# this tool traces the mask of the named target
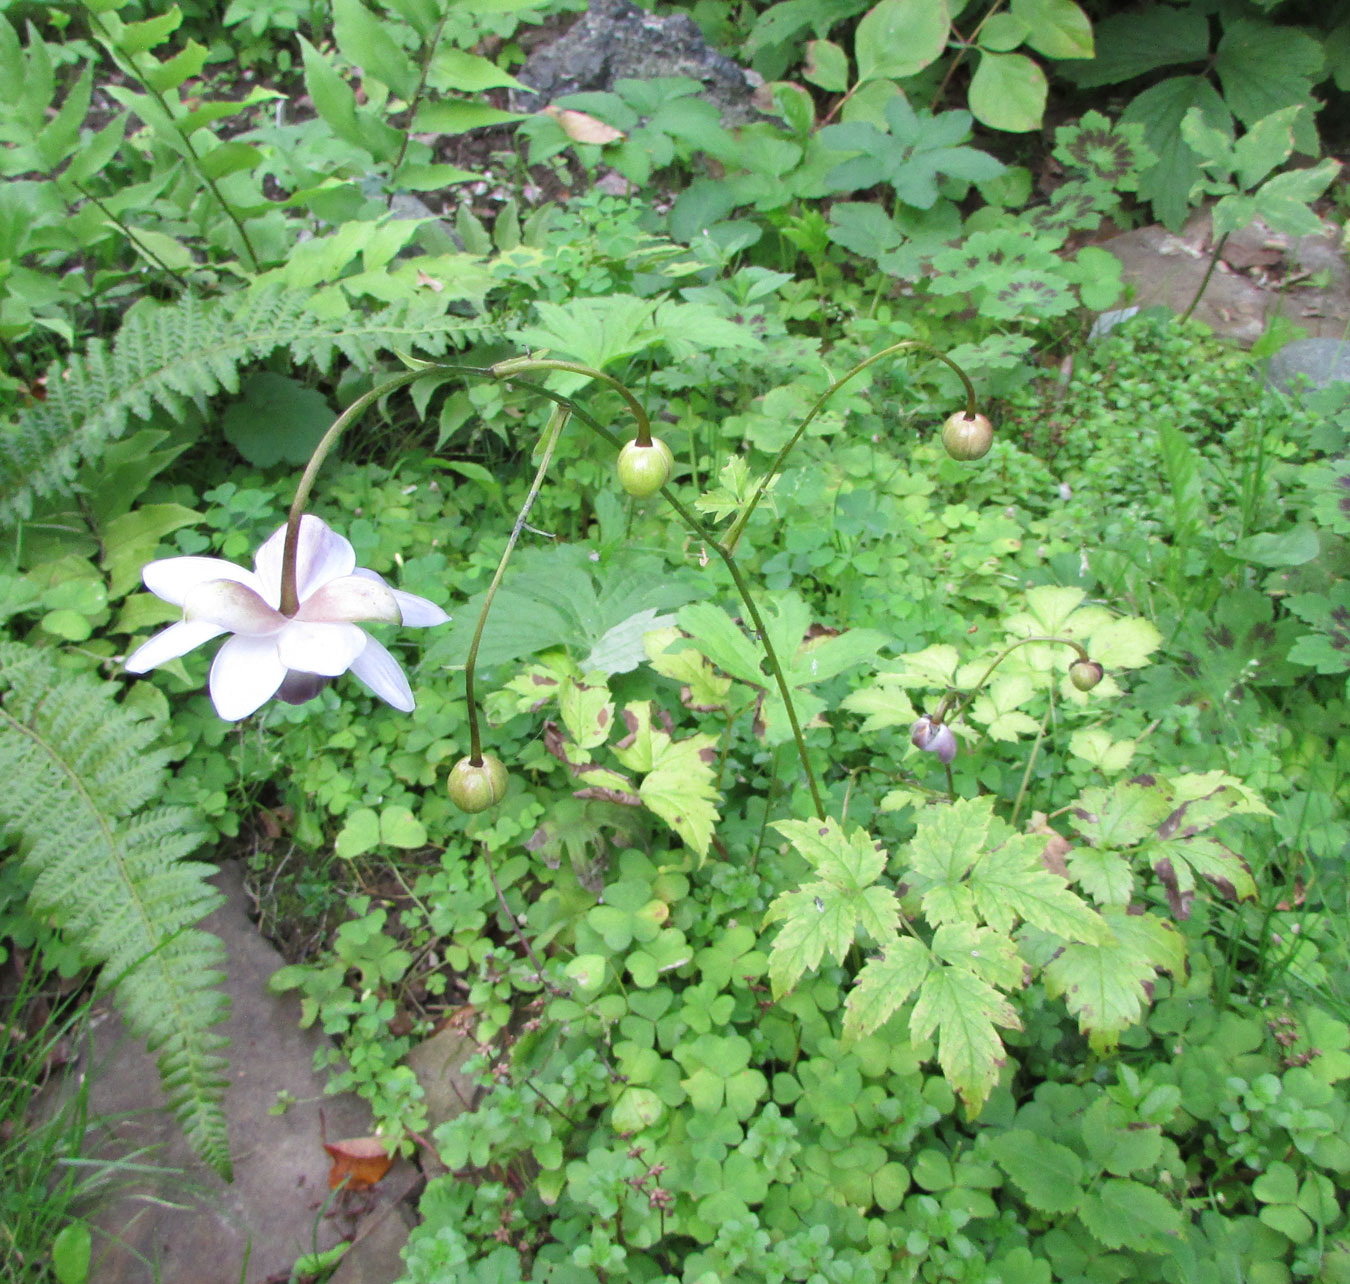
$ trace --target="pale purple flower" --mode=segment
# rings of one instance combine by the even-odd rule
[[[911,742],[919,749],[936,754],[942,763],[949,764],[954,760],[957,750],[957,743],[954,733],[948,725],[941,723],[935,724],[928,715],[923,715],[911,726]]]
[[[143,582],[154,595],[183,609],[183,618],[149,639],[126,661],[126,670],[139,674],[168,662],[221,635],[231,633],[211,664],[208,688],[219,716],[232,721],[247,717],[274,695],[296,705],[317,695],[332,678],[348,671],[394,708],[410,713],[416,704],[404,673],[389,651],[357,625],[368,620],[431,627],[451,618],[430,600],[391,588],[378,573],[356,567],[353,545],[316,516],[306,514],[301,520],[296,571],[299,608],[292,619],[279,612],[285,527],[278,530],[257,551],[253,572],[215,557],[186,556],[157,560],[143,568]]]

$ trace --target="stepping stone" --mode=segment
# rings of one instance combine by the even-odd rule
[[[411,1164],[401,1162],[369,1193],[345,1194],[329,1202],[329,1158],[321,1146],[321,1109],[330,1141],[367,1135],[371,1129],[368,1107],[354,1096],[324,1096],[324,1077],[313,1070],[314,1053],[327,1041],[318,1029],[299,1029],[299,999],[268,994],[267,979],[284,962],[250,922],[240,867],[229,864],[215,880],[229,900],[202,925],[225,941],[232,1012],[226,1026],[231,1079],[225,1103],[236,1180],[228,1185],[194,1157],[163,1102],[155,1062],[110,1008],[97,1017],[90,1041],[87,1157],[127,1160],[125,1169],[109,1168],[105,1192],[90,1216],[95,1235],[91,1284],[255,1284],[287,1278],[298,1256],[331,1247],[405,1195],[418,1177]],[[282,1091],[295,1101],[281,1114],[270,1114]]]
[[[1296,393],[1306,379],[1316,390],[1335,382],[1350,383],[1350,342],[1337,338],[1314,338],[1290,341],[1270,358],[1266,368],[1266,378],[1269,385],[1284,393]]]

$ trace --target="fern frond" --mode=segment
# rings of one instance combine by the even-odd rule
[[[364,369],[371,365],[378,350],[418,348],[438,356],[454,341],[473,341],[486,334],[485,324],[446,316],[436,302],[397,304],[371,316],[348,314],[336,319],[323,318],[310,308],[311,293],[270,285],[209,302],[190,297],[167,305],[144,300],[129,312],[111,345],[95,339],[83,354],[48,369],[45,401],[26,409],[0,443],[0,528],[31,516],[38,499],[73,492],[79,467],[96,462],[108,443],[120,437],[131,419],[148,417],[157,404],[177,416],[187,401],[238,390],[240,370],[281,347],[288,347],[297,361],[312,361],[326,370],[337,353]]]
[[[0,641],[0,821],[33,874],[32,908],[50,914],[91,962],[101,964],[129,1028],[155,1052],[167,1099],[197,1154],[228,1179],[231,1164],[221,1103],[227,1082],[223,1036],[211,1029],[227,1014],[228,1001],[218,988],[225,951],[219,939],[193,926],[220,904],[221,896],[206,880],[213,867],[185,859],[200,843],[194,815],[186,808],[147,807],[163,788],[167,756],[157,747],[158,727],[118,706],[107,687],[87,676],[62,673],[48,651]]]

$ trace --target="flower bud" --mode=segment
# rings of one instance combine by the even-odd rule
[[[1098,662],[1088,659],[1078,659],[1070,666],[1069,673],[1070,681],[1077,690],[1087,692],[1096,687],[1101,681],[1104,675],[1103,666]]]
[[[963,461],[979,460],[990,450],[993,440],[993,430],[989,420],[982,414],[968,415],[964,412],[957,412],[946,420],[941,431],[941,438],[944,448],[952,458]]]
[[[476,765],[470,756],[462,757],[451,770],[447,785],[450,800],[460,810],[470,814],[481,812],[494,805],[502,798],[507,790],[509,779],[508,773],[502,762],[494,756],[485,754]]]
[[[674,463],[673,453],[660,438],[653,438],[650,445],[644,447],[635,440],[629,442],[621,449],[617,463],[618,476],[624,491],[637,498],[647,498],[659,491],[669,479]]]
[[[914,722],[911,728],[911,742],[919,749],[936,754],[942,763],[949,764],[954,760],[957,750],[957,742],[954,734],[950,727],[942,723],[935,723],[929,715],[924,715]]]

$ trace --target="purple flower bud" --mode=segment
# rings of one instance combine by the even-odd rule
[[[935,724],[929,715],[923,715],[911,726],[911,742],[919,749],[936,754],[941,762],[948,765],[954,760],[957,750],[957,742],[954,734],[949,726],[939,723]]]

